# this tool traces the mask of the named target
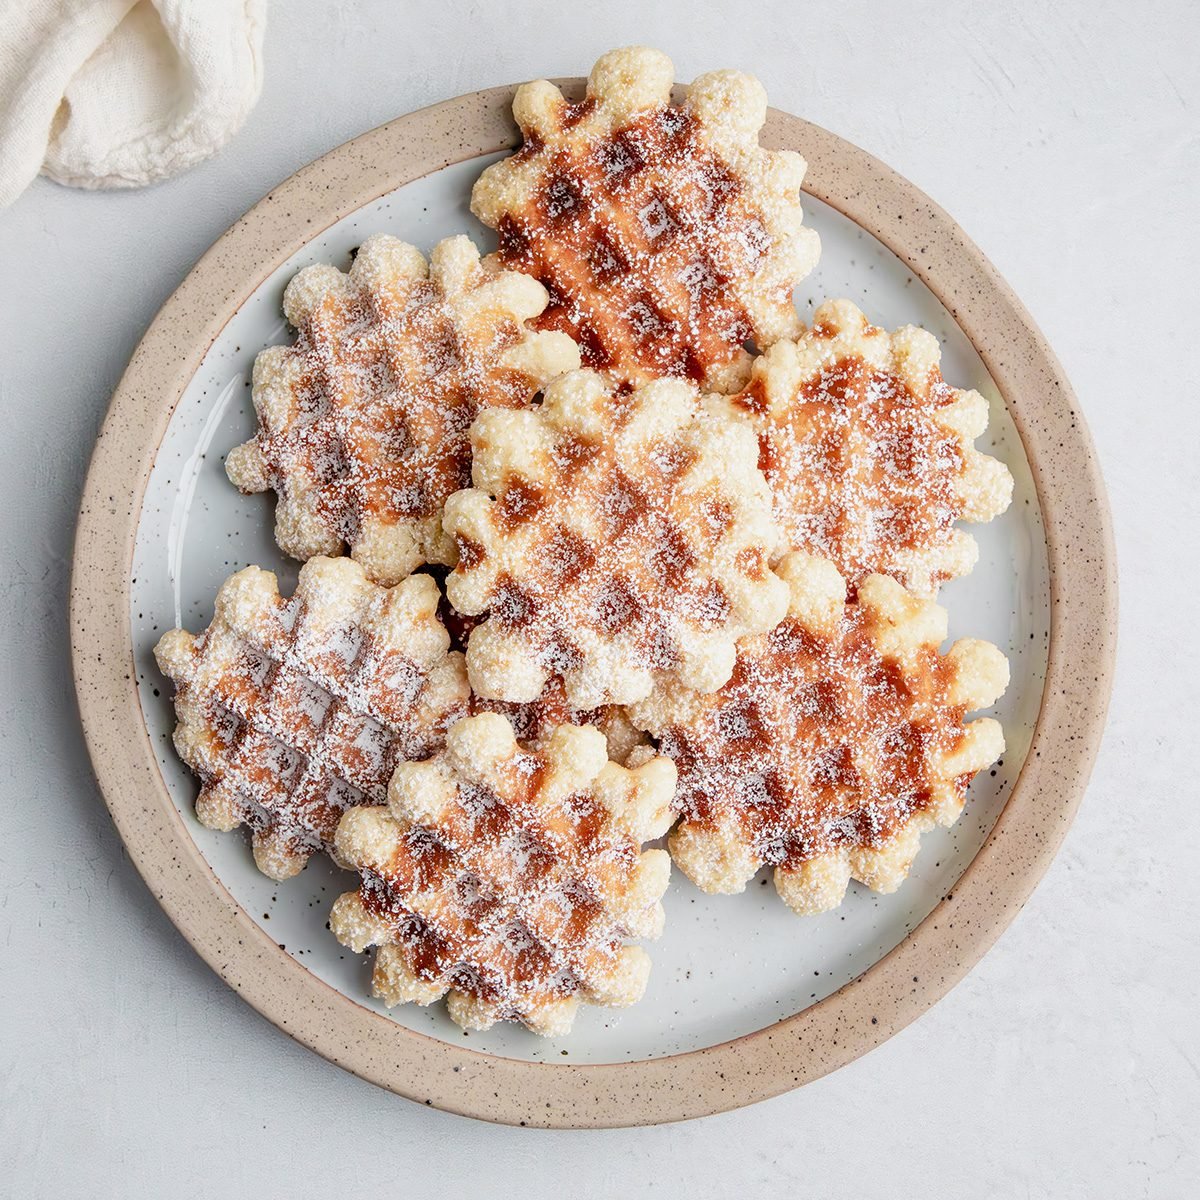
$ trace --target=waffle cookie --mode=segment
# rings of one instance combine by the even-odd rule
[[[777,540],[766,484],[755,465],[758,447],[744,422],[714,413],[690,384],[680,380],[658,380],[630,394],[617,391],[596,372],[578,370],[550,384],[539,409],[484,411],[472,427],[475,488],[458,492],[447,501],[443,526],[457,542],[459,562],[446,581],[450,603],[463,614],[489,616],[469,633],[467,661],[472,687],[481,697],[523,703],[537,699],[552,676],[561,676],[568,703],[579,711],[642,700],[660,682],[711,691],[729,678],[738,637],[771,628],[786,610],[787,588],[766,565]]]
[[[763,864],[773,867],[776,890],[798,914],[817,913],[838,906],[852,877],[881,893],[895,890],[908,874],[923,831],[958,818],[971,777],[998,758],[1005,748],[999,723],[986,717],[963,725],[965,712],[992,704],[1008,684],[1008,664],[999,650],[985,641],[959,640],[943,655],[937,650],[947,633],[946,611],[930,601],[914,597],[888,576],[872,575],[860,582],[855,600],[848,603],[844,579],[830,562],[794,552],[777,568],[791,589],[788,615],[774,630],[742,642],[733,676],[716,694],[660,694],[631,710],[634,722],[657,736],[680,772],[675,805],[682,818],[670,837],[671,855],[687,877],[708,893],[738,893]]]
[[[571,104],[545,79],[518,88],[513,111],[525,140],[517,154],[486,169],[474,187],[471,210],[498,233],[500,261],[543,282],[551,297],[537,327],[565,331],[580,343],[584,364],[635,384],[665,376],[687,376],[710,390],[735,391],[748,369],[747,340],[764,346],[799,331],[791,290],[815,267],[820,241],[802,222],[800,187],[807,164],[796,152],[766,152],[757,140],[767,112],[765,91],[754,78],[729,70],[697,77],[681,107],[670,105],[674,68],[667,56],[642,46],[608,52],[592,68],[584,101]]]
[[[407,1002],[429,1005],[447,994],[450,1017],[465,1029],[486,1029],[499,1020],[521,1021],[534,1032],[549,1036],[568,1032],[580,1001],[619,1007],[638,1001],[646,986],[650,958],[626,938],[659,936],[664,916],[660,901],[669,880],[669,856],[662,850],[641,851],[641,843],[665,833],[676,770],[660,756],[630,771],[608,760],[602,734],[590,727],[562,726],[536,751],[519,746],[509,723],[496,713],[459,721],[448,734],[445,751],[425,762],[401,764],[390,783],[388,809],[358,808],[344,814],[335,841],[341,858],[361,871],[361,887],[335,901],[329,927],[343,944],[358,952],[376,945],[372,992],[389,1006]]]
[[[226,466],[230,480],[244,492],[277,491],[276,538],[283,551],[296,558],[339,554],[344,544],[376,583],[394,584],[423,562],[452,563],[452,547],[440,530],[440,509],[447,495],[470,482],[469,426],[480,408],[525,406],[551,377],[579,365],[577,348],[563,333],[531,331],[525,323],[545,308],[546,290],[529,277],[482,264],[475,246],[465,237],[448,238],[434,249],[429,264],[415,248],[393,237],[378,234],[362,244],[347,275],[328,265],[308,266],[292,280],[284,295],[284,312],[299,334],[294,346],[267,348],[256,357],[252,396],[260,427],[255,438],[231,451]]]
[[[230,577],[218,592],[212,624],[197,637],[177,628],[164,635],[154,651],[161,671],[176,684],[174,746],[203,781],[195,809],[202,824],[221,831],[250,826],[255,861],[262,873],[280,881],[299,872],[317,849],[331,849],[339,818],[350,807],[384,803],[391,772],[402,760],[423,758],[442,748],[447,728],[467,712],[468,688],[462,655],[448,653],[449,638],[437,617],[438,588],[430,577],[416,574],[390,590],[371,583],[353,560],[316,557],[302,567],[293,599],[281,599],[273,573],[251,566]]]
[[[852,303],[843,300],[824,303],[815,313],[812,327],[797,339],[778,342],[754,362],[750,386],[729,401],[732,409],[747,416],[760,438],[760,466],[772,488],[775,515],[788,547],[831,559],[852,585],[873,572],[892,575],[918,596],[933,596],[942,581],[969,572],[979,553],[973,537],[953,526],[957,519],[984,523],[1007,509],[1014,480],[1004,464],[977,451],[972,442],[987,428],[988,406],[978,392],[953,389],[940,376],[940,349],[934,336],[910,325],[891,333],[871,325]]]

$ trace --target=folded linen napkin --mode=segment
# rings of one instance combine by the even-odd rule
[[[40,171],[60,183],[87,188],[135,187],[167,178],[211,156],[233,136],[257,101],[261,88],[265,0],[0,0],[0,209],[14,201]]]

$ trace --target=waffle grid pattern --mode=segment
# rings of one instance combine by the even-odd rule
[[[446,582],[450,602],[460,613],[489,615],[468,636],[467,663],[473,690],[484,698],[526,703],[538,697],[552,676],[561,676],[568,702],[577,710],[634,702],[668,681],[709,691],[721,685],[732,669],[737,638],[774,626],[786,607],[786,587],[767,567],[778,536],[770,514],[770,496],[757,466],[755,437],[743,422],[712,412],[691,385],[679,380],[659,380],[631,393],[616,392],[597,372],[579,371],[562,377],[547,388],[540,409],[482,413],[472,430],[475,488],[456,493],[446,504],[444,527],[456,540],[460,562]]]
[[[736,391],[748,368],[747,340],[762,346],[799,331],[790,293],[817,262],[820,240],[803,222],[799,195],[806,164],[796,153],[763,151],[757,138],[766,116],[766,95],[758,80],[730,70],[697,77],[682,107],[670,105],[674,69],[670,59],[657,51],[636,47],[606,53],[592,68],[585,101],[572,105],[546,80],[523,85],[516,94],[513,112],[526,140],[520,152],[484,171],[473,191],[472,212],[498,231],[501,261],[544,282],[551,298],[538,326],[566,331],[580,343],[584,363],[633,385],[664,376],[687,376],[711,390]]]

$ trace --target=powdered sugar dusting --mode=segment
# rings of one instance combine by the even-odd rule
[[[311,268],[293,281],[299,335],[292,349],[266,351],[255,379],[255,402],[261,418],[256,441],[232,453],[227,464],[232,480],[245,490],[275,489],[283,501],[277,531],[282,548],[299,557],[332,552],[345,542],[381,582],[396,582],[422,561],[446,562],[447,552],[437,521],[445,497],[469,483],[471,455],[467,430],[483,407],[526,405],[547,377],[578,362],[573,348],[536,340],[501,292],[482,303],[482,288],[497,289],[499,276],[481,266],[477,250],[464,238],[452,239],[435,250],[433,279],[416,276],[412,248],[382,235],[365,242],[348,277],[326,268]],[[509,353],[523,344],[536,348],[516,362]],[[442,263],[452,261],[445,280],[439,274]]]
[[[677,670],[748,631],[768,628],[782,611],[784,585],[765,568],[776,534],[769,517],[769,497],[754,464],[755,444],[730,419],[709,413],[696,392],[682,382],[662,382],[618,398],[584,371],[553,383],[536,415],[546,450],[534,460],[522,450],[522,474],[507,474],[482,520],[462,518],[453,503],[446,513],[446,528],[466,547],[447,585],[451,603],[464,612],[490,611],[489,626],[549,675],[564,675],[570,704],[584,710],[645,695],[655,674]],[[502,421],[490,421],[485,463],[491,478],[500,475],[511,445]],[[596,426],[612,429],[582,457],[576,455],[581,407],[586,403]],[[485,642],[476,630],[467,649],[477,691],[494,698],[524,699],[481,686]],[[526,436],[527,419],[511,435]],[[630,430],[647,429],[640,441]]]

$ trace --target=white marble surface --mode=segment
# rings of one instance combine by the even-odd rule
[[[5,733],[0,749],[0,1193],[17,1197],[236,1197],[471,1189],[536,1197],[610,1195],[619,1189],[704,1197],[786,1182],[817,1196],[1192,1197],[1200,1186],[1200,1037],[1197,1023],[1200,808],[1189,711],[1200,654],[1195,622],[1198,412],[1193,288],[1199,269],[1198,11],[1191,3],[760,4],[748,20],[735,5],[616,3],[591,13],[535,2],[503,22],[496,6],[447,4],[418,23],[414,5],[276,3],[268,31],[266,92],[242,134],[218,159],[167,185],[134,194],[86,195],[39,182],[0,219],[0,555],[0,697]],[[548,1133],[490,1127],[420,1108],[357,1081],[290,1041],[236,999],[176,934],[126,860],[91,777],[72,702],[65,611],[74,511],[92,440],[115,382],[149,319],[201,252],[271,185],[328,148],[402,111],[485,85],[541,74],[581,74],[602,49],[637,40],[667,48],[684,78],[718,65],[754,68],[777,105],[809,117],[874,152],[941,201],[984,248],[1033,312],[1072,376],[1107,472],[1122,562],[1121,658],[1109,729],[1088,798],[1061,854],[1023,914],[968,979],[913,1027],[849,1068],[804,1090],[744,1111],[681,1126],[612,1133]]]

